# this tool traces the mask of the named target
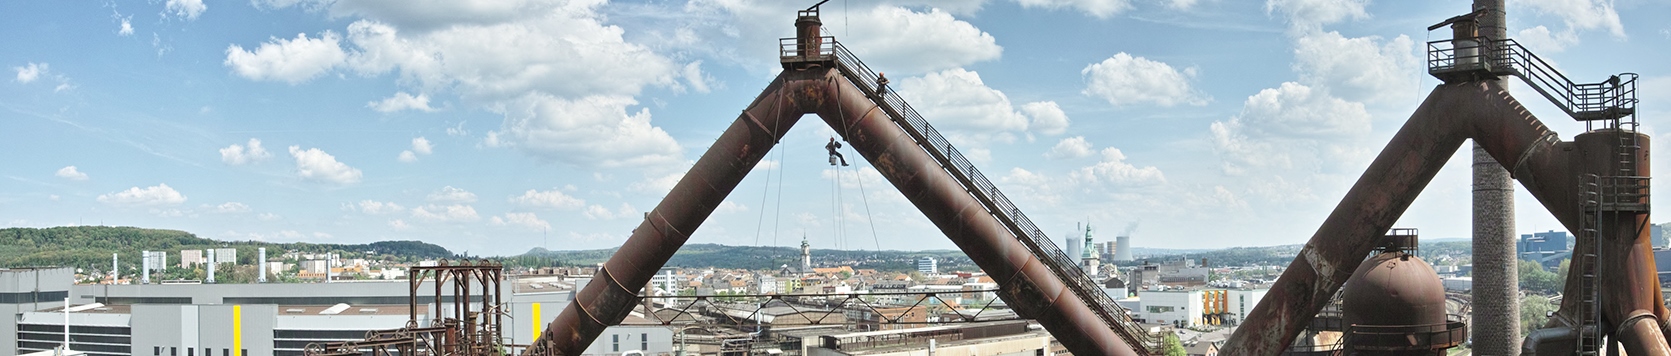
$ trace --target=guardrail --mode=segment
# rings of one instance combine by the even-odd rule
[[[1634,113],[1636,102],[1636,75],[1627,73],[1599,83],[1576,83],[1558,71],[1550,64],[1512,39],[1493,40],[1485,37],[1432,41],[1427,43],[1428,51],[1427,62],[1429,73],[1444,78],[1450,75],[1481,71],[1497,75],[1513,75],[1519,77],[1574,118],[1583,121],[1621,118]]]

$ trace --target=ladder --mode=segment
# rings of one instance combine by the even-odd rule
[[[1578,241],[1591,241],[1592,249],[1580,255],[1575,254],[1571,266],[1580,274],[1578,295],[1580,299],[1578,317],[1575,327],[1577,336],[1575,355],[1582,356],[1596,356],[1600,350],[1602,333],[1599,327],[1600,312],[1598,300],[1600,291],[1596,288],[1597,268],[1597,254],[1600,248],[1602,207],[1601,189],[1602,177],[1592,174],[1587,177],[1588,181],[1582,183],[1582,201],[1583,209],[1581,214]]]

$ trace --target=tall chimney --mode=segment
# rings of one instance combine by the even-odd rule
[[[111,280],[111,284],[117,284],[119,280],[119,266],[118,253],[112,253],[112,261]]]
[[[1522,338],[1519,333],[1518,277],[1513,205],[1514,183],[1505,168],[1485,151],[1477,142],[1473,146],[1473,272],[1474,276],[1472,333],[1475,355],[1518,355]],[[1492,40],[1506,39],[1504,0],[1474,0],[1473,9],[1486,9],[1478,19],[1479,35]],[[1497,84],[1505,85],[1500,77]]]
[[[151,251],[146,250],[142,252],[141,260],[142,259],[142,275],[141,284],[149,284],[150,282],[149,274],[151,267]]]
[[[257,262],[258,266],[258,283],[267,283],[267,261],[264,247],[258,248],[258,258]]]
[[[208,266],[207,269],[207,276],[206,283],[215,283],[216,264],[218,264],[215,257],[215,251],[212,247],[211,249],[206,249]]]

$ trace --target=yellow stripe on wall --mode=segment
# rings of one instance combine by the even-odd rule
[[[232,307],[233,321],[233,350],[239,350],[238,355],[242,356],[242,330],[241,309],[241,305],[235,305]]]
[[[536,302],[531,304],[532,310],[532,323],[533,337],[537,338],[541,335],[542,329],[541,304]]]

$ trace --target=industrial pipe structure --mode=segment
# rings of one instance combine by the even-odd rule
[[[1020,211],[995,211],[997,192],[983,192],[966,177],[974,167],[948,166],[949,144],[916,139],[907,128],[909,117],[903,117],[879,87],[854,81],[875,77],[852,57],[830,38],[820,36],[816,6],[799,13],[797,39],[787,45],[782,55],[785,69],[730,126],[634,231],[627,241],[529,348],[527,355],[579,355],[606,327],[620,323],[634,308],[640,290],[803,114],[817,114],[849,143],[1001,286],[999,296],[1021,316],[1036,319],[1071,351],[1083,355],[1136,355],[1148,353],[1119,319],[1110,319],[1108,307],[1086,299],[1083,288],[1062,279],[1063,272],[1013,231]]]
[[[1630,355],[1671,355],[1662,329],[1667,317],[1656,275],[1648,230],[1647,137],[1634,131],[1634,75],[1617,76],[1599,84],[1574,84],[1510,40],[1475,36],[1471,16],[1451,19],[1461,29],[1447,50],[1441,41],[1430,43],[1429,72],[1446,81],[1435,88],[1362,175],[1223,348],[1226,355],[1276,355],[1281,353],[1354,271],[1370,251],[1466,139],[1474,140],[1570,231],[1578,232],[1574,264],[1569,274],[1562,305],[1545,330],[1532,333],[1524,346],[1542,356],[1595,353],[1595,344],[1586,350],[1585,339],[1605,335]],[[1497,79],[1508,75],[1520,77],[1575,118],[1601,126],[1564,142],[1523,107]]]

